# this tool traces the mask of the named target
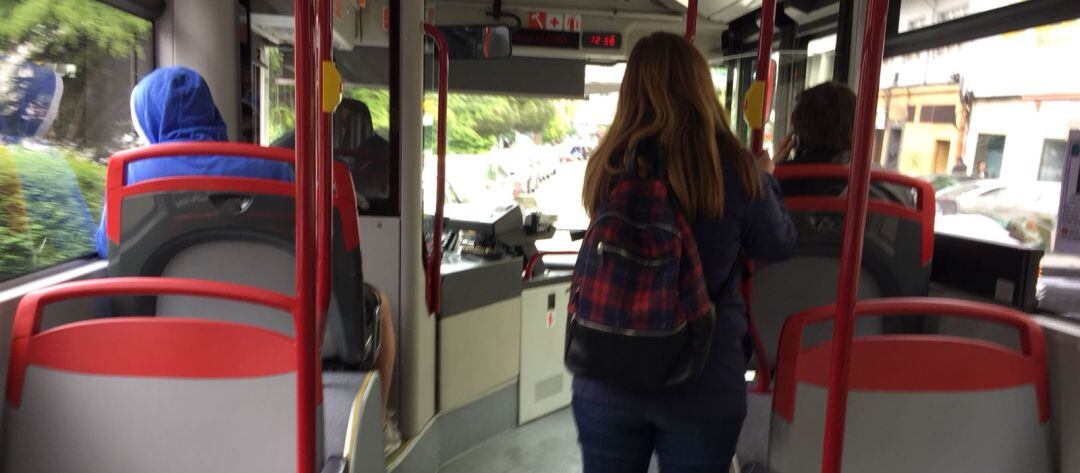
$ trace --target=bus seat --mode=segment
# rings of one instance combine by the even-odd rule
[[[1049,427],[1050,413],[1048,382],[1042,332],[1038,325],[1024,314],[992,305],[932,298],[897,298],[857,302],[857,318],[884,316],[936,316],[975,319],[1005,325],[1019,332],[1023,347],[1018,351],[984,341],[949,336],[892,334],[855,337],[851,359],[850,384],[843,459],[843,471],[893,473],[920,471],[1008,472],[1047,473],[1053,470]],[[818,307],[792,316],[784,326],[773,402],[769,452],[769,470],[779,473],[819,471],[821,462],[831,344],[806,345],[802,336],[807,326],[832,319],[834,305]]]
[[[109,275],[114,277],[133,276],[184,277],[248,285],[292,295],[295,289],[293,184],[287,182],[249,178],[209,176],[174,176],[124,185],[123,172],[128,161],[153,157],[193,154],[188,148],[154,151],[158,145],[116,155],[109,161],[107,197],[111,211],[107,226],[109,238]],[[356,203],[350,175],[345,164],[334,162],[333,268],[331,299],[322,346],[324,359],[335,359],[363,369],[371,368],[378,350],[379,320],[376,312],[365,310],[369,303],[364,289]],[[291,320],[258,307],[226,301],[209,302],[184,296],[114,298],[114,311],[120,314],[208,314],[235,322],[257,325],[292,337]],[[292,161],[292,151],[227,143],[197,143],[202,153]]]
[[[383,471],[385,454],[384,449],[383,423],[381,413],[381,380],[376,370],[364,372],[323,372],[324,435],[325,458],[344,458],[351,472],[370,472]]]
[[[12,473],[136,472],[295,472],[296,456],[296,343],[290,338],[264,328],[216,320],[146,317],[117,317],[78,322],[40,331],[40,317],[46,305],[68,299],[133,294],[180,294],[257,304],[279,313],[291,314],[293,300],[279,293],[231,284],[171,278],[113,278],[64,284],[31,293],[22,299],[15,316],[5,398],[5,411],[0,457],[0,471]]]
[[[798,239],[793,257],[786,261],[769,264],[758,264],[753,277],[751,304],[752,312],[768,354],[775,357],[782,325],[789,315],[835,301],[843,233],[843,214],[846,209],[846,196],[791,195],[784,198],[796,227]],[[927,183],[891,172],[875,170],[871,174],[872,183],[887,183],[914,189],[914,209],[871,196],[867,217],[858,298],[863,299],[886,297],[927,296],[929,289],[933,239],[934,201],[933,188]],[[848,178],[848,167],[844,165],[789,165],[777,167],[775,175],[781,181],[834,180]],[[918,330],[922,321],[884,318],[858,321],[855,333],[862,334]],[[819,326],[811,329],[806,338],[816,342],[827,341],[831,335],[831,327]]]

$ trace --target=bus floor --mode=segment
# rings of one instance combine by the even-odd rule
[[[566,408],[502,434],[453,459],[439,469],[439,473],[578,473],[582,471],[581,456],[577,441],[577,434],[571,410]],[[751,394],[748,398],[748,413],[739,442],[738,451],[739,460],[744,466],[742,473],[766,471],[760,466],[764,461],[767,451],[770,396]],[[648,473],[655,473],[659,471],[654,457]]]

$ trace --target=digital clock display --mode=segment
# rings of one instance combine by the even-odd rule
[[[582,46],[586,48],[609,49],[621,49],[621,33],[601,32],[586,32],[583,36]]]

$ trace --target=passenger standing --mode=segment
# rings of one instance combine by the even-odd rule
[[[656,33],[639,41],[630,53],[613,123],[587,164],[582,201],[592,218],[620,178],[628,172],[631,152],[644,140],[656,140],[666,154],[666,176],[674,197],[687,216],[699,251],[707,290],[717,312],[711,347],[700,373],[689,381],[669,388],[637,389],[619,387],[594,379],[575,376],[573,408],[583,455],[585,473],[645,473],[655,451],[663,473],[728,471],[746,411],[746,306],[732,280],[738,276],[740,251],[761,262],[788,258],[796,240],[795,229],[783,205],[779,186],[771,174],[774,165],[766,153],[754,158],[733,135],[717,97],[705,59],[687,40],[669,33]],[[638,157],[636,169],[650,169],[650,163]]]

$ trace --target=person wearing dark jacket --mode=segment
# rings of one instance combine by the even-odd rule
[[[776,155],[779,165],[812,164],[850,164],[857,96],[846,85],[836,82],[827,82],[805,90],[797,95],[791,117],[792,134],[783,140]],[[781,184],[786,196],[810,195],[842,195],[847,187],[846,181],[816,180],[785,181]],[[909,207],[914,207],[914,199],[909,189],[894,184],[871,183],[870,194],[872,198],[889,201]],[[788,159],[784,158],[793,151],[795,155]]]
[[[746,398],[744,338],[747,332],[746,306],[735,283],[741,270],[738,253],[742,250],[757,261],[779,261],[791,256],[796,239],[795,228],[785,208],[778,182],[772,177],[773,163],[766,153],[757,157],[745,150],[732,133],[716,95],[706,61],[696,49],[682,37],[668,33],[656,33],[637,42],[629,57],[613,123],[587,164],[583,188],[583,203],[592,219],[620,176],[628,172],[631,153],[643,140],[655,138],[665,149],[668,185],[689,220],[698,247],[706,286],[717,313],[712,343],[702,371],[690,381],[670,388],[632,389],[577,375],[573,382],[573,410],[583,454],[584,473],[646,473],[654,451],[664,473],[715,472],[728,471],[746,412]],[[649,166],[639,158],[637,170]]]

